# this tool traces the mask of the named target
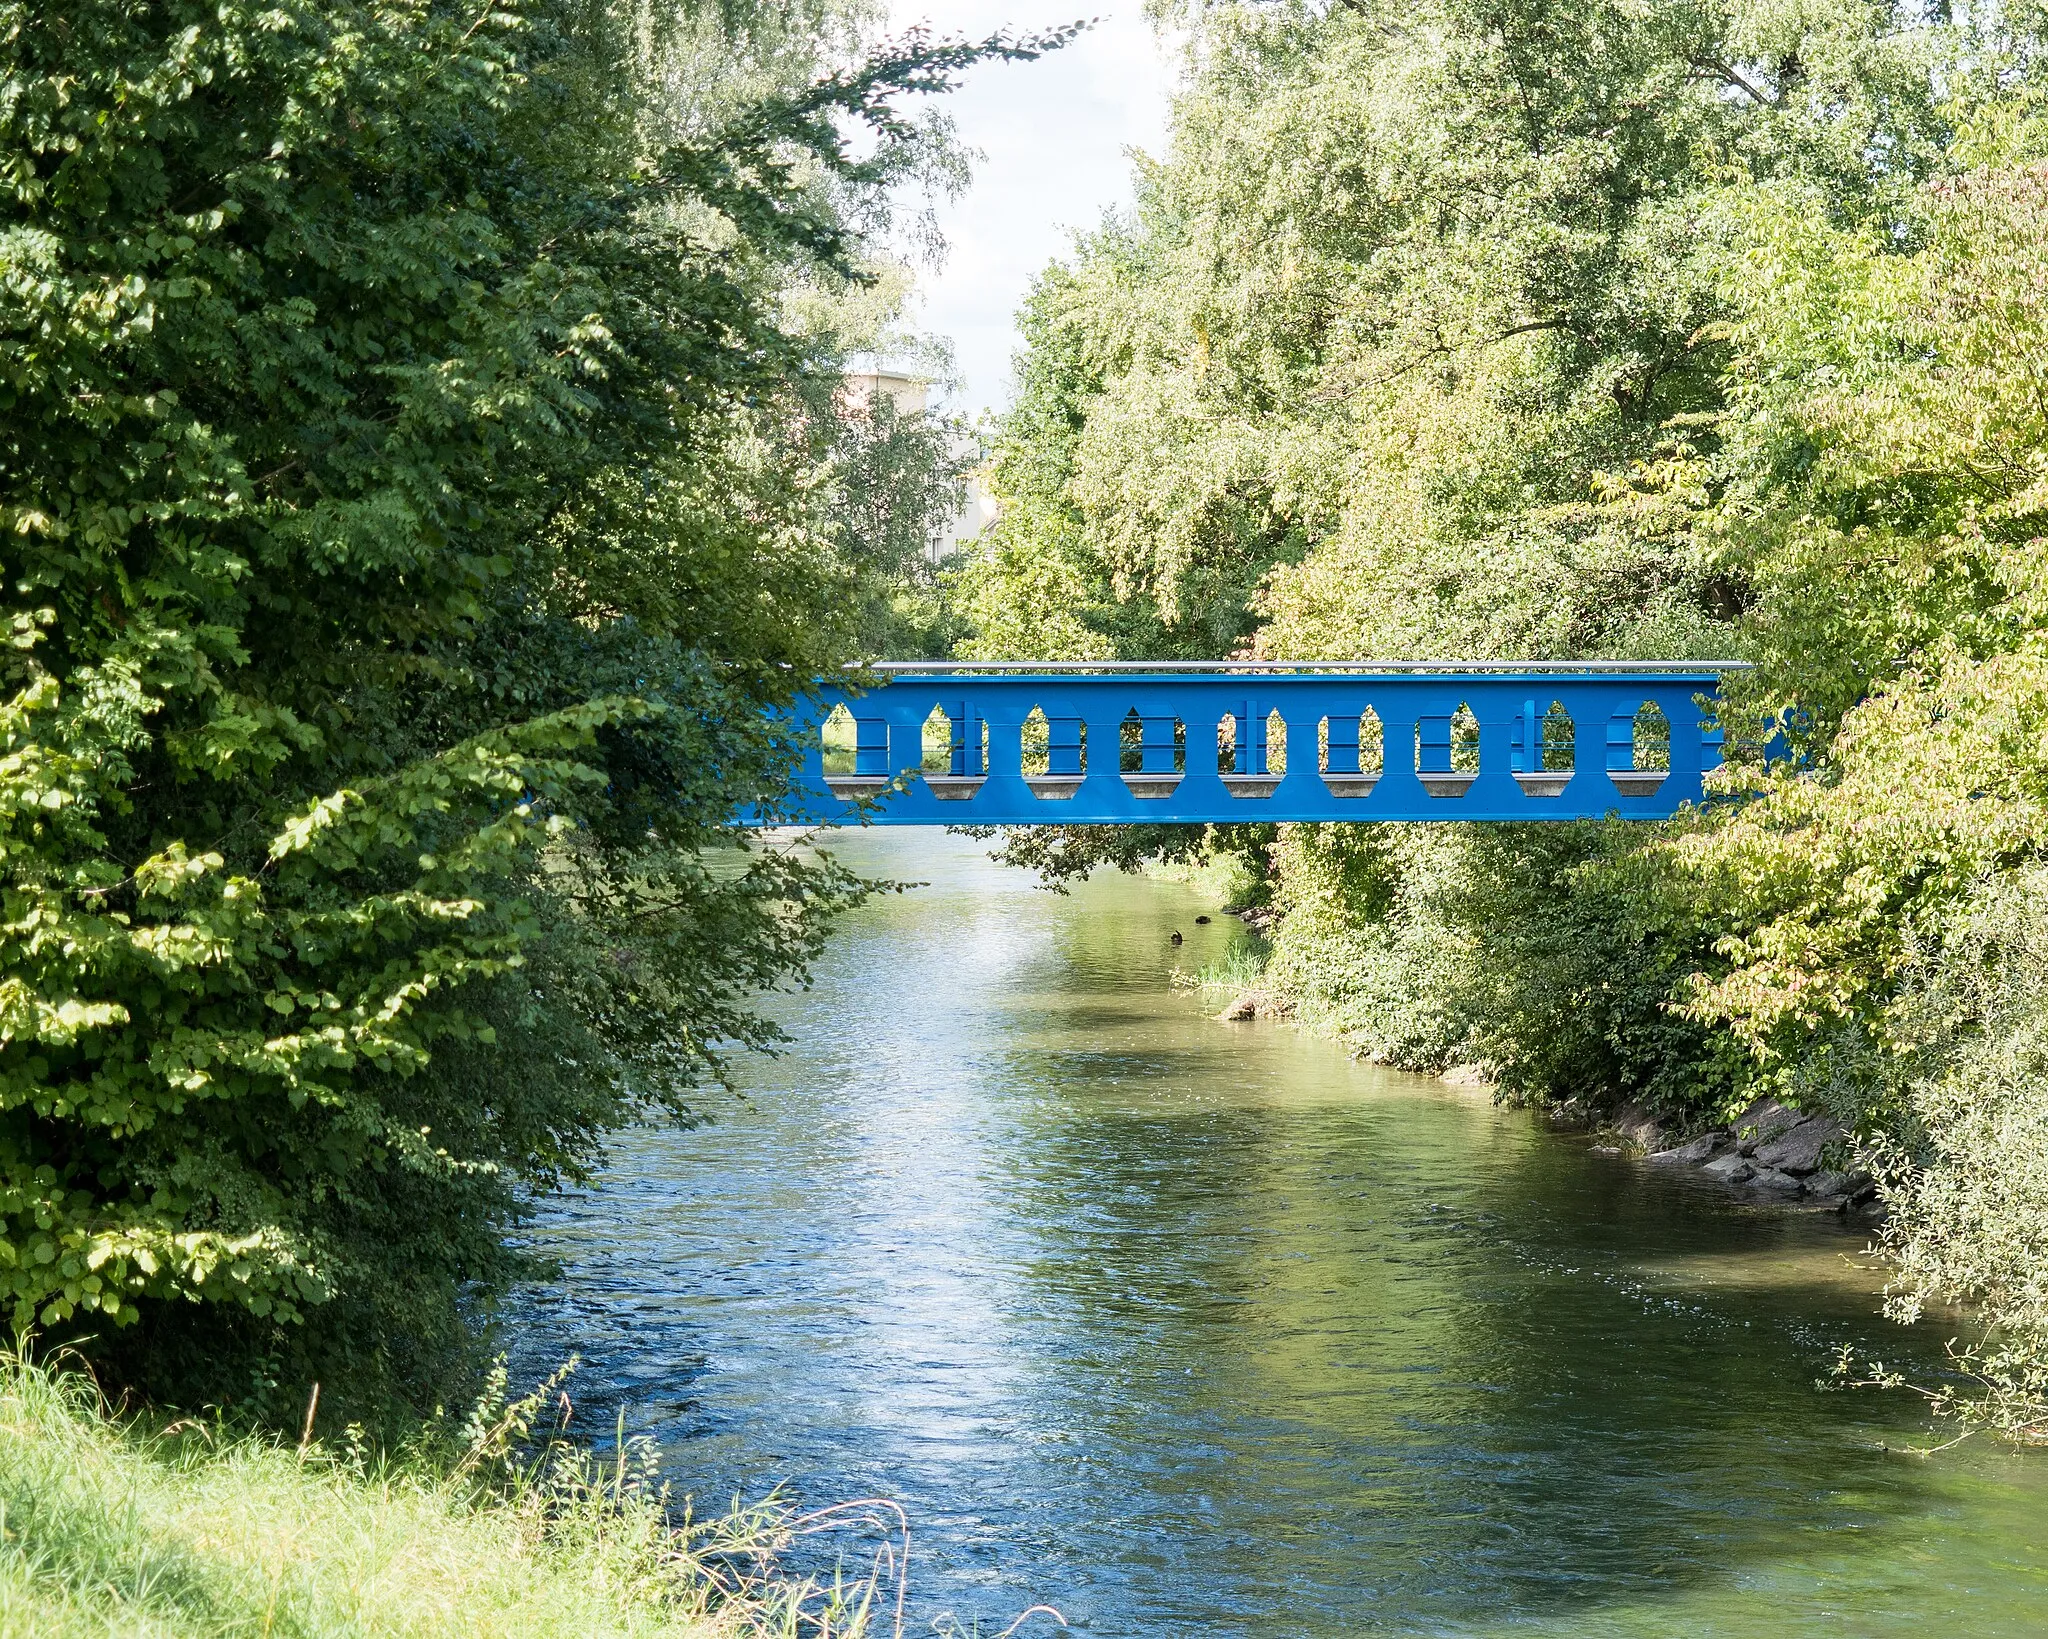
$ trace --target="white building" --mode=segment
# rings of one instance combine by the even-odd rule
[[[928,406],[931,379],[888,370],[849,372],[843,377],[840,400],[847,413],[864,413],[880,394],[889,399],[898,418],[925,413]],[[979,539],[998,515],[996,505],[979,472],[970,475],[961,507],[927,547],[927,558],[934,566],[945,562]]]
[[[896,372],[876,371],[847,373],[843,378],[840,396],[842,404],[849,413],[864,413],[879,394],[887,397],[892,403],[898,418],[921,414],[927,409],[930,379]]]

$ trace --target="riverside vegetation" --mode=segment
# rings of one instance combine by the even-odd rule
[[[8,1639],[83,1639],[112,1633],[441,1636],[671,1635],[681,1639],[749,1639],[822,1632],[856,1636],[886,1627],[903,1583],[893,1548],[825,1581],[786,1572],[782,1556],[800,1537],[852,1524],[891,1544],[896,1520],[871,1504],[801,1515],[773,1499],[708,1522],[681,1516],[643,1458],[623,1442],[615,1459],[598,1460],[581,1444],[550,1435],[550,1393],[506,1403],[498,1380],[463,1425],[422,1430],[401,1448],[370,1448],[355,1428],[324,1444],[275,1442],[203,1417],[110,1420],[84,1372],[55,1370],[15,1354],[0,1358],[0,1499],[8,1535],[0,1545],[0,1635]]]
[[[8,643],[0,705],[0,1292],[29,1341],[0,1371],[0,1619],[19,1631],[413,1630],[784,1631],[825,1604],[857,1626],[880,1584],[807,1590],[760,1556],[801,1526],[773,1513],[678,1537],[660,1495],[542,1438],[544,1405],[499,1403],[454,1435],[432,1408],[471,1399],[494,1296],[535,1268],[509,1237],[535,1194],[585,1175],[606,1131],[638,1118],[686,1119],[727,1052],[775,1039],[753,998],[802,978],[831,917],[872,886],[814,856],[728,845],[734,803],[775,804],[791,751],[764,710],[858,654],[1361,654],[1754,656],[1724,804],[1674,827],[1023,836],[1012,850],[1059,871],[1220,848],[1246,863],[1275,914],[1270,983],[1392,1063],[1484,1062],[1515,1097],[1647,1105],[1701,1127],[1764,1094],[1840,1119],[1886,1175],[1900,1307],[1961,1297],[1994,1325],[1977,1413],[2032,1432],[2048,1377],[2048,1104],[2041,1095],[2042,510],[2048,195],[2035,11],[1956,12],[1853,3],[1208,6],[1172,13],[1191,54],[1170,155],[1142,171],[1141,204],[1041,281],[993,475],[1007,502],[998,532],[945,590],[921,559],[961,475],[954,428],[838,402],[846,363],[899,337],[898,203],[962,174],[944,122],[908,108],[983,58],[1032,56],[1064,38],[872,45],[875,14],[854,0],[694,9],[585,0],[0,1],[0,536]],[[1766,722],[1799,761],[1762,766]]]
[[[852,359],[913,344],[899,329],[917,201],[962,179],[962,154],[927,102],[978,60],[1032,57],[1066,37],[881,41],[865,0],[697,8],[584,0],[16,1],[0,4],[0,654],[0,1306],[31,1352],[78,1365],[132,1405],[215,1407],[221,1428],[160,1417],[117,1429],[29,1358],[0,1367],[0,1570],[7,1631],[426,1631],[446,1605],[445,1631],[697,1631],[704,1602],[781,1632],[796,1595],[728,1586],[642,1495],[573,1468],[499,1466],[482,1494],[473,1450],[405,1432],[473,1394],[495,1295],[540,1268],[506,1238],[536,1195],[585,1174],[606,1131],[640,1118],[685,1120],[729,1052],[775,1039],[753,998],[802,979],[832,914],[871,890],[828,860],[733,841],[735,803],[776,804],[790,753],[766,711],[863,651],[935,641],[925,541],[955,504],[966,460],[957,425],[848,405],[838,387]],[[372,1449],[415,1451],[404,1472],[334,1455],[345,1428]],[[231,1431],[301,1426],[296,1453]]]
[[[556,0],[514,6],[93,4],[0,8],[7,229],[0,243],[0,505],[10,640],[0,768],[0,1282],[14,1326],[88,1335],[94,1367],[130,1389],[290,1409],[318,1376],[338,1412],[358,1394],[431,1404],[465,1363],[465,1308],[523,1270],[504,1238],[526,1193],[581,1174],[605,1129],[647,1113],[680,1118],[725,1051],[773,1039],[750,998],[801,975],[831,913],[866,890],[831,864],[764,847],[713,868],[736,801],[775,802],[789,753],[766,710],[888,632],[890,586],[954,488],[941,430],[838,414],[842,360],[888,327],[902,277],[879,260],[892,197],[956,164],[946,131],[897,107],[988,55],[1030,55],[1049,42],[865,47],[859,9],[704,16]]]
[[[1009,853],[1058,874],[1219,851],[1243,860],[1271,917],[1270,991],[1382,1061],[1427,1070],[1477,1063],[1512,1098],[1606,1112],[1633,1103],[1684,1135],[1772,1101],[1842,1126],[1883,1185],[1895,1315],[1962,1303],[1980,1326],[1962,1361],[1986,1386],[1944,1404],[2029,1439],[2048,1427],[2048,1081],[2040,1008],[2048,978],[2048,420],[2048,112],[2042,8],[1775,0],[1161,3],[1187,52],[1166,155],[1139,163],[1135,211],[1107,220],[1040,276],[1024,312],[1019,399],[1000,427],[990,470],[1002,517],[954,584],[969,654],[987,656],[1553,659],[1742,656],[1757,666],[1729,691],[1729,766],[1705,809],[1668,826],[1341,826],[1020,834]]]

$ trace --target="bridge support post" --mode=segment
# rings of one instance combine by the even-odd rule
[[[1225,804],[1232,800],[1221,773],[1220,729],[1226,714],[1207,702],[1198,702],[1193,713],[1185,717],[1184,780],[1175,795],[1182,800],[1205,805]]]
[[[1360,753],[1359,718],[1334,711],[1328,718],[1327,772],[1336,775],[1357,775],[1361,772]]]
[[[856,738],[854,774],[858,777],[890,777],[889,726],[886,718],[866,717],[855,719]]]
[[[1518,722],[1512,714],[1512,702],[1483,700],[1479,722],[1478,773],[1467,795],[1479,803],[1508,803],[1519,795],[1519,788],[1513,780],[1511,742],[1516,738]]]
[[[1005,696],[996,696],[989,701],[983,718],[987,726],[987,780],[984,790],[989,806],[1006,805],[1014,811],[1033,800],[1022,774],[1022,730],[1026,709]]]
[[[1704,798],[1703,774],[1720,763],[1720,732],[1718,726],[1704,720],[1702,705],[1696,696],[1662,702],[1669,726],[1669,776],[1676,800],[1698,802]]]
[[[1092,802],[1105,805],[1114,813],[1128,801],[1128,794],[1119,777],[1121,768],[1121,717],[1116,715],[1114,701],[1104,701],[1087,712],[1085,719],[1087,750],[1085,773],[1082,790]]]
[[[814,780],[822,776],[824,768],[824,750],[822,732],[830,708],[821,703],[799,698],[792,706],[785,720],[799,754],[799,772],[802,777]]]
[[[1211,721],[1191,721],[1186,724],[1185,771],[1189,777],[1215,777],[1221,773],[1219,731],[1222,718]]]
[[[889,772],[894,778],[917,774],[922,770],[924,759],[924,719],[907,720],[897,715],[889,723],[890,746]]]

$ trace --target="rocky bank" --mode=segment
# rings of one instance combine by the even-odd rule
[[[1877,1188],[1868,1174],[1855,1166],[1851,1134],[1828,1117],[1800,1112],[1770,1098],[1758,1098],[1727,1126],[1701,1132],[1679,1141],[1645,1109],[1631,1104],[1614,1113],[1607,1126],[1606,1135],[1622,1142],[1600,1145],[1611,1153],[1639,1150],[1651,1165],[1693,1168],[1724,1185],[1756,1196],[1854,1210],[1874,1200]]]
[[[1640,1153],[1652,1166],[1692,1168],[1729,1188],[1757,1197],[1852,1212],[1874,1202],[1878,1191],[1869,1174],[1856,1166],[1852,1136],[1830,1117],[1802,1112],[1765,1096],[1754,1101],[1726,1126],[1684,1136],[1670,1130],[1642,1105],[1626,1104],[1601,1123],[1595,1149],[1612,1154]],[[1256,986],[1239,993],[1214,1017],[1230,1022],[1285,1018],[1292,1011],[1284,1000]],[[1438,1078],[1452,1085],[1488,1087],[1491,1083],[1483,1068],[1460,1064]],[[1553,1113],[1554,1126],[1583,1127],[1585,1112],[1567,1108]]]

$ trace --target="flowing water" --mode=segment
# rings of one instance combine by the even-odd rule
[[[714,1125],[625,1134],[597,1187],[551,1208],[538,1230],[569,1276],[515,1313],[516,1363],[531,1370],[578,1351],[586,1419],[654,1435],[669,1473],[708,1507],[782,1483],[808,1505],[877,1494],[901,1500],[914,1521],[909,1633],[945,1620],[992,1636],[1035,1600],[1056,1605],[1076,1630],[1105,1635],[2031,1635],[2048,1633],[2048,1460],[1975,1442],[1941,1454],[1909,1395],[1817,1390],[1837,1344],[1865,1339],[1930,1372],[1941,1340],[1875,1318],[1876,1276],[1835,1217],[1744,1206],[1704,1181],[1657,1172],[1435,1083],[1352,1063],[1336,1045],[1282,1025],[1216,1023],[1171,974],[1215,960],[1241,931],[1178,885],[1110,877],[1056,898],[960,837],[905,832],[850,836],[839,851],[871,871],[928,883],[850,918],[807,994],[783,999],[792,1052],[750,1067],[745,1100],[716,1100]]]

